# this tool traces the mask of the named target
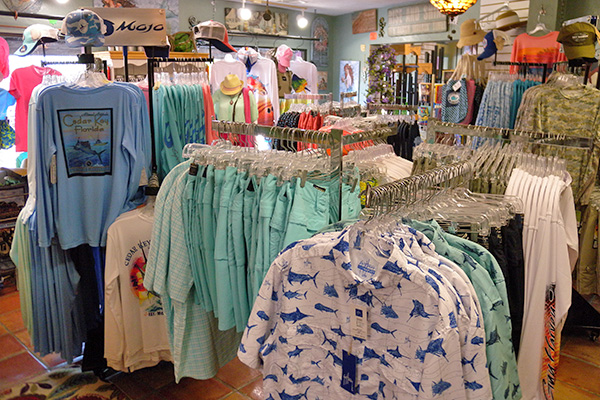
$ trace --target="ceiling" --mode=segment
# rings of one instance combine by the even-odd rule
[[[269,0],[269,4],[275,7],[289,8],[294,9],[306,9],[307,12],[314,12],[327,15],[336,16],[369,9],[418,3],[429,2],[425,0],[337,0]],[[247,0],[248,3],[257,3],[264,4],[265,0]]]

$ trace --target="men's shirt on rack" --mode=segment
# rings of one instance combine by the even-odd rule
[[[11,94],[7,91],[4,89],[0,89],[0,120],[5,120],[7,116],[6,113],[8,108],[16,103],[16,101],[12,94]]]
[[[44,75],[60,75],[59,72],[51,68],[31,65],[31,66],[20,68],[12,72],[10,79],[10,86],[9,93],[16,99],[15,122],[15,130],[16,136],[15,141],[16,147],[16,151],[21,152],[27,151],[28,112],[29,102],[33,89],[42,82]]]
[[[221,367],[235,357],[235,352],[240,336],[233,329],[223,332],[218,330],[218,322],[212,313],[205,310],[202,306],[195,303],[195,290],[189,255],[186,248],[185,235],[182,212],[182,203],[189,173],[190,160],[175,167],[167,176],[163,182],[155,203],[155,220],[144,284],[147,290],[155,292],[161,297],[166,318],[177,383],[184,377],[191,377],[195,379],[207,379],[213,377]]]
[[[517,369],[516,359],[511,341],[510,313],[494,282],[484,267],[462,250],[452,246],[448,241],[450,235],[445,233],[435,221],[424,222],[416,221],[410,221],[410,225],[424,234],[434,243],[436,252],[452,261],[461,268],[469,278],[474,287],[481,305],[486,336],[485,344],[492,391],[494,399],[521,399],[521,391]]]
[[[107,234],[105,274],[105,341],[104,354],[109,366],[117,370],[128,372],[158,364],[161,360],[172,361],[170,350],[165,316],[160,298],[149,292],[143,284],[153,225],[153,213],[145,207],[122,214],[110,227]]]
[[[141,90],[132,84],[111,83],[97,88],[51,86],[41,91],[38,98],[36,119],[38,135],[36,172],[37,188],[37,213],[40,246],[48,247],[55,235],[63,249],[70,249],[86,243],[93,247],[105,246],[107,229],[121,213],[135,208],[142,200],[139,190],[142,175],[150,176],[151,146],[150,142],[148,110]],[[105,100],[103,105],[98,104],[98,97]]]
[[[528,33],[523,33],[517,36],[514,41],[511,56],[511,62],[543,63],[551,65],[553,63],[559,61],[565,61],[566,57],[561,51],[561,45],[557,40],[559,33],[557,30],[538,37],[529,35]],[[519,66],[511,66],[511,72],[516,73]]]
[[[275,64],[272,60],[260,56],[256,51],[251,49],[247,50],[242,50],[238,51],[238,59],[246,65],[247,85],[253,92],[255,96],[258,108],[258,123],[262,125],[273,125],[279,118],[278,84],[277,79],[277,69]]]
[[[454,318],[456,309],[445,286],[432,283],[415,262],[411,263],[395,244],[385,239],[371,236],[351,227],[341,233],[324,234],[290,245],[273,263],[263,283],[237,354],[242,362],[263,372],[263,391],[271,397],[306,396],[325,398],[347,398],[348,392],[357,394],[362,398],[395,397],[402,398],[468,398],[467,391],[472,391],[475,397],[489,378],[484,368],[479,368],[480,378],[466,385],[463,379],[460,334]],[[356,315],[367,317],[368,338],[361,338],[362,334],[353,330],[350,321]]]
[[[238,76],[239,79],[243,82],[245,88],[247,79],[246,66],[241,61],[233,59],[234,58],[228,55],[224,60],[215,60],[210,70],[210,83],[213,94],[220,89],[220,85],[227,75],[233,74]]]
[[[318,78],[317,67],[313,63],[305,61],[301,59],[291,60],[290,67],[291,72],[298,77],[298,82],[294,88],[295,93],[307,93],[318,94]]]

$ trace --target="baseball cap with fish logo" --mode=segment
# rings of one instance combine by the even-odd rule
[[[79,9],[69,13],[64,19],[61,31],[66,37],[65,41],[68,47],[75,47],[90,46],[99,47],[104,45],[105,41],[104,34],[106,30],[103,20],[97,13],[87,9]]]
[[[21,56],[26,56],[36,49],[38,45],[46,43],[57,42],[58,40],[58,30],[50,26],[39,24],[33,24],[25,29],[23,36],[23,44],[14,54]]]

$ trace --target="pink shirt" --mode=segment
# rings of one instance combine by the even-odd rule
[[[33,65],[28,67],[20,68],[12,72],[10,79],[10,84],[9,93],[16,99],[15,122],[15,138],[16,152],[27,152],[27,141],[28,111],[31,94],[34,88],[42,82],[43,76],[47,74],[60,75],[60,72],[50,68],[39,67]]]

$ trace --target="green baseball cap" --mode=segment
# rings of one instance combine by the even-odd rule
[[[562,43],[565,54],[568,60],[584,58],[595,58],[596,53],[595,48],[595,44],[600,38],[600,34],[594,26],[586,22],[578,22],[564,26],[561,29],[557,41]]]

